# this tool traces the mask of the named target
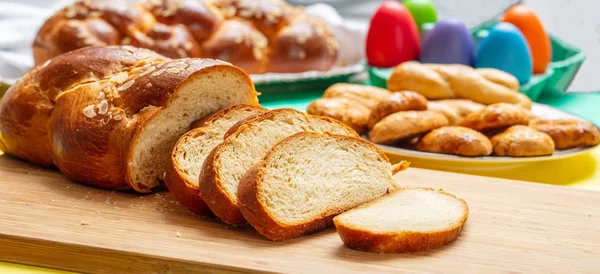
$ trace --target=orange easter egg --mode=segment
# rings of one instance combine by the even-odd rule
[[[510,23],[516,26],[524,35],[527,41],[531,51],[533,62],[533,73],[544,73],[549,63],[551,62],[552,54],[551,42],[541,22],[535,12],[525,5],[515,5],[508,10],[501,21]]]

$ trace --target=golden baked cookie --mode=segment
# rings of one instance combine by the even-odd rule
[[[506,72],[497,69],[489,68],[479,68],[475,70],[475,71],[486,79],[497,84],[499,84],[509,88],[513,90],[518,90],[519,86],[518,79],[512,75]]]
[[[410,90],[415,91],[423,95],[429,99],[446,99],[456,97],[450,86],[440,75],[430,68],[423,65],[417,62],[412,61],[402,63],[394,68],[392,73],[387,82],[387,88],[392,91]]]
[[[490,155],[492,152],[492,145],[490,141],[486,136],[479,132],[468,128],[456,126],[447,126],[435,129],[423,136],[416,145],[416,149],[421,151],[456,155],[473,157]]]
[[[388,90],[376,87],[356,84],[338,83],[329,87],[323,94],[323,98],[344,97],[354,101],[365,106],[370,110],[374,108],[380,101],[386,98],[392,94],[392,92]]]
[[[600,133],[597,127],[586,121],[575,120],[571,119],[549,120],[543,120],[535,119],[529,122],[529,126],[547,134],[553,139],[556,149],[566,149],[579,147],[594,146],[600,142]]]
[[[457,125],[470,128],[479,131],[516,125],[528,125],[529,121],[535,117],[530,111],[519,106],[506,103],[498,103],[487,106],[481,110],[470,114],[463,118]]]
[[[450,125],[453,125],[459,122],[462,118],[457,108],[454,107],[447,104],[441,103],[434,101],[429,101],[427,104],[427,110],[434,111],[443,114],[448,120]]]
[[[372,142],[380,144],[388,144],[407,139],[409,138],[449,124],[448,119],[443,115],[437,112],[431,111],[404,111],[390,114],[374,125],[370,134],[370,138]]]
[[[382,100],[376,107],[372,109],[369,119],[368,123],[368,127],[371,128],[379,121],[390,114],[401,111],[416,110],[427,110],[427,100],[424,96],[419,93],[412,91],[402,91],[400,92],[395,92],[391,95]]]
[[[553,154],[555,147],[555,145],[551,137],[547,134],[530,127],[522,125],[516,125],[509,128],[505,131],[493,137],[491,140],[493,146],[494,154],[500,156],[522,157],[531,156],[540,156]]]
[[[308,114],[324,116],[330,117],[340,121],[349,126],[360,134],[364,133],[367,129],[367,123],[371,111],[366,107],[351,100],[343,97],[336,97],[332,98],[323,98],[315,100],[308,106],[307,111]]]
[[[445,99],[443,100],[437,100],[433,102],[435,102],[448,105],[455,108],[458,112],[460,116],[465,116],[469,114],[474,112],[479,111],[485,107],[485,105],[466,99]]]

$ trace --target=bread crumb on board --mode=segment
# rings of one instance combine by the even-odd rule
[[[176,237],[181,237],[181,234],[178,230],[176,233]]]
[[[83,220],[80,222],[81,227],[82,226],[86,226],[90,224],[89,223]]]

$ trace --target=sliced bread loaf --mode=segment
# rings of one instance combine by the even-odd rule
[[[284,240],[325,229],[330,224],[333,216],[372,200],[398,188],[392,177],[392,166],[383,152],[373,144],[358,138],[338,135],[303,132],[288,137],[272,147],[262,160],[248,171],[241,181],[237,192],[240,203],[240,209],[243,215],[256,230],[267,238],[274,241]]]
[[[193,213],[204,216],[213,214],[210,210],[199,196],[199,185],[198,181],[203,162],[208,154],[219,144],[224,140],[224,136],[228,129],[238,122],[248,117],[267,111],[266,109],[260,107],[248,105],[234,105],[234,106],[224,109],[202,120],[198,127],[186,133],[177,142],[171,155],[171,161],[165,177],[165,183],[171,193],[178,202],[189,209]]]
[[[337,230],[344,244],[350,248],[364,251],[384,253],[409,252],[417,252],[440,247],[455,240],[461,231],[468,215],[468,208],[466,203],[452,195],[440,190],[417,188],[412,189],[408,188],[397,191],[376,200],[337,216],[333,220]]]
[[[238,206],[237,192],[239,181],[249,168],[258,163],[271,147],[283,139],[298,132],[325,132],[358,137],[355,131],[337,120],[310,115],[291,109],[278,109],[258,115],[242,124],[236,124],[234,132],[228,132],[224,142],[220,144],[212,151],[204,162],[200,178],[200,191],[201,197],[216,216],[220,218],[226,223],[236,225],[246,224],[246,221],[240,212]]]

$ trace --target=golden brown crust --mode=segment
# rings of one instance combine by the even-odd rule
[[[412,137],[449,124],[448,119],[443,115],[437,112],[431,111],[405,111],[392,114],[384,118],[376,124],[371,131],[370,136],[370,140],[375,143],[382,144],[389,144]]]
[[[454,226],[441,231],[429,232],[414,232],[392,233],[378,233],[365,230],[350,226],[340,222],[338,218],[333,219],[337,231],[345,245],[350,248],[362,251],[381,253],[399,253],[418,252],[425,251],[443,246],[457,239],[464,226],[464,224],[467,220],[469,211],[466,202],[449,193],[437,189],[438,192],[452,197],[464,204],[465,211],[461,220]],[[377,202],[376,200],[358,207],[357,209],[367,207],[371,204]],[[403,189],[397,191],[410,190],[410,189]],[[426,190],[436,191],[431,188]],[[387,198],[385,196],[379,199]]]
[[[127,163],[130,159],[137,136],[148,122],[170,103],[172,96],[177,96],[180,85],[203,73],[232,71],[245,77],[248,85],[252,85],[249,76],[229,64],[214,60],[193,59],[171,60],[148,50],[124,46],[88,47],[66,53],[31,71],[8,90],[0,105],[0,141],[6,149],[7,154],[42,165],[56,165],[65,175],[74,180],[99,187],[117,190],[134,189],[140,192],[152,191],[143,185],[134,185]],[[254,104],[259,104],[254,95]]]
[[[376,87],[356,84],[338,83],[329,87],[323,94],[323,98],[343,97],[354,101],[358,104],[364,105],[366,107],[371,110],[380,102],[392,94],[389,90],[384,89]]]
[[[550,136],[554,142],[556,149],[567,149],[579,147],[594,146],[600,143],[600,133],[597,127],[586,121],[566,119],[554,120],[543,120],[535,119],[529,122],[529,126]]]
[[[338,55],[338,43],[326,24],[302,10],[294,8],[283,1],[273,0],[229,0],[207,1],[147,0],[142,3],[129,3],[125,1],[89,0],[69,5],[56,13],[40,28],[33,46],[34,58],[37,66],[62,53],[89,46],[128,45],[150,49],[171,58],[202,57],[213,58],[233,62],[249,73],[280,72],[297,72],[313,70],[327,70],[334,66]]]
[[[240,211],[246,219],[256,230],[260,234],[273,241],[281,241],[295,238],[299,236],[326,229],[331,222],[332,216],[317,219],[308,223],[290,226],[281,225],[272,218],[258,199],[257,194],[258,181],[261,179],[262,174],[258,164],[246,172],[242,178],[238,187],[238,198],[240,202]]]
[[[307,111],[308,114],[331,117],[332,118],[340,121],[349,126],[359,134],[366,132],[368,119],[371,112],[368,108],[355,102],[343,97],[335,97],[333,98],[322,98],[314,101],[308,106]]]
[[[429,101],[427,104],[427,110],[437,112],[444,115],[448,120],[449,121],[449,125],[454,125],[458,123],[462,118],[458,109],[447,104],[441,103],[439,103],[435,101]]]
[[[331,136],[338,138],[340,142],[347,140],[353,140],[370,147],[379,152],[379,156],[386,161],[390,161],[381,149],[373,144],[360,138],[326,133],[325,134],[312,132],[300,132],[284,139],[274,145],[260,162],[247,171],[240,181],[237,194],[241,213],[246,219],[260,234],[273,241],[280,241],[292,239],[300,236],[324,230],[333,225],[333,218],[337,215],[352,208],[338,208],[334,211],[325,213],[323,217],[312,220],[309,222],[293,225],[280,224],[271,216],[263,204],[259,201],[258,194],[258,190],[263,179],[266,168],[263,163],[272,155],[274,147],[286,143],[300,135]],[[408,166],[401,166],[404,168]]]
[[[422,95],[416,92],[410,91],[400,91],[396,92],[380,101],[372,110],[368,122],[368,127],[371,128],[378,122],[385,117],[393,113],[402,111],[415,110],[427,110],[427,99]]]
[[[486,79],[497,84],[499,84],[516,91],[519,89],[519,83],[517,78],[510,74],[503,71],[491,68],[477,68],[475,71]]]
[[[213,213],[225,223],[233,225],[242,225],[246,224],[246,220],[240,212],[237,202],[230,199],[226,193],[222,190],[221,185],[222,185],[220,177],[217,175],[218,171],[216,165],[214,164],[217,160],[218,152],[223,145],[223,143],[221,143],[208,155],[203,164],[202,170],[199,179],[199,184],[200,196]]]
[[[479,132],[468,128],[455,126],[447,126],[433,130],[422,137],[416,145],[416,149],[421,151],[456,155],[472,157],[479,156],[486,156],[492,154],[492,145],[489,139],[484,135]]]
[[[520,125],[516,125],[509,128],[502,133],[492,137],[491,141],[494,148],[495,155],[502,156],[520,157],[549,155],[553,154],[555,148],[555,144],[550,136],[531,127]]]
[[[467,127],[479,131],[516,125],[527,125],[531,119],[536,117],[529,111],[521,107],[515,105],[504,103],[498,103],[496,104],[490,105],[479,111],[468,115],[461,120],[458,124],[460,126]]]
[[[392,173],[393,175],[397,174],[397,173],[407,169],[410,167],[410,162],[403,160],[398,163],[393,165],[392,168]]]
[[[440,75],[430,68],[422,65],[417,62],[412,61],[410,62],[405,62],[395,67],[390,77],[387,81],[387,89],[394,91],[408,90],[415,91],[423,95],[428,99],[446,99],[456,97],[450,86]]]
[[[181,175],[179,170],[175,166],[174,160],[175,150],[168,166],[165,178],[165,183],[169,191],[179,203],[184,206],[193,213],[200,216],[214,216],[212,212],[204,202],[200,196],[198,187],[192,185]],[[177,149],[176,145],[175,149]]]

